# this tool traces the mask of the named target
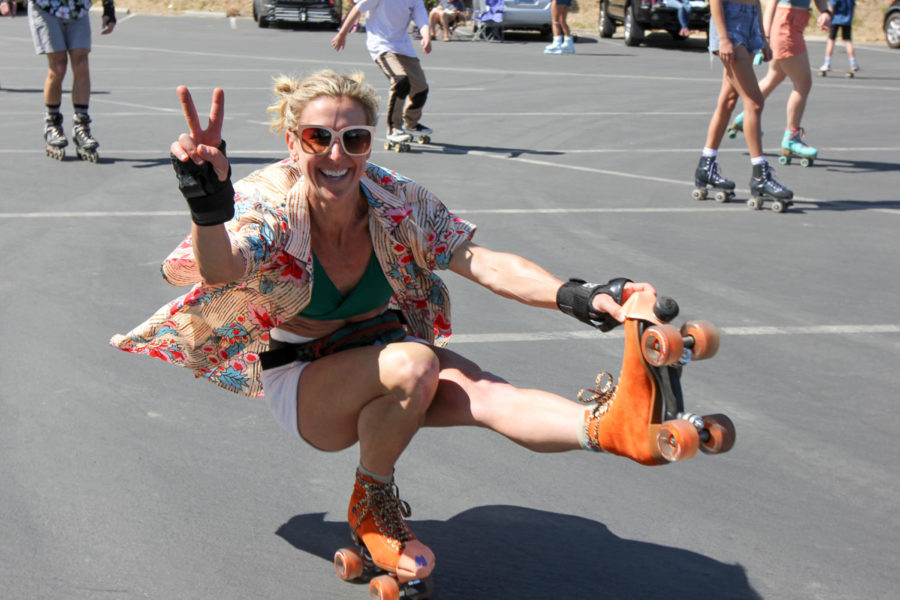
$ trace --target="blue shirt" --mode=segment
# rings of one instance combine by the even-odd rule
[[[855,9],[855,0],[830,0],[829,5],[833,13],[832,24],[835,25],[852,25],[854,9]]]

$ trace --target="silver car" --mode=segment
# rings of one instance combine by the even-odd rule
[[[551,0],[504,0],[504,6],[502,26],[504,30],[537,30],[546,35],[551,34]],[[473,15],[484,9],[484,0],[473,0]]]

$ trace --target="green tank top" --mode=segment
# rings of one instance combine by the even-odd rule
[[[312,294],[309,304],[301,311],[300,316],[315,320],[336,320],[350,318],[373,310],[386,304],[390,299],[393,293],[373,250],[367,268],[357,286],[344,297],[329,278],[325,270],[313,252],[313,285]]]

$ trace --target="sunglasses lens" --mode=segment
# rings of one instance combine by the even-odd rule
[[[311,154],[321,154],[328,150],[331,144],[332,136],[331,132],[327,129],[318,127],[306,127],[301,130],[300,134],[301,144],[304,151]]]
[[[365,129],[360,128],[358,129],[349,129],[344,131],[342,137],[342,142],[345,150],[348,154],[355,155],[366,154],[371,146],[372,138],[371,132]]]

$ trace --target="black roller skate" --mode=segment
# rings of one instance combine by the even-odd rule
[[[45,114],[45,124],[44,137],[46,145],[46,155],[61,161],[65,159],[65,147],[69,144],[62,127],[63,121],[63,117],[61,113],[49,114]]]
[[[100,160],[97,151],[99,144],[92,136],[89,125],[91,121],[90,117],[85,114],[76,114],[72,133],[78,157],[89,162],[96,163]]]
[[[774,178],[774,170],[765,162],[761,164],[753,166],[753,175],[750,183],[751,197],[747,202],[748,207],[755,210],[763,208],[764,200],[771,200],[771,210],[782,213],[792,204],[793,192],[779,183]]]
[[[709,190],[714,190],[714,199],[718,202],[722,203],[727,202],[734,198],[734,193],[735,183],[725,178],[719,173],[717,161],[715,157],[702,157],[695,172],[695,188],[692,193],[692,197],[696,200],[706,200]]]

